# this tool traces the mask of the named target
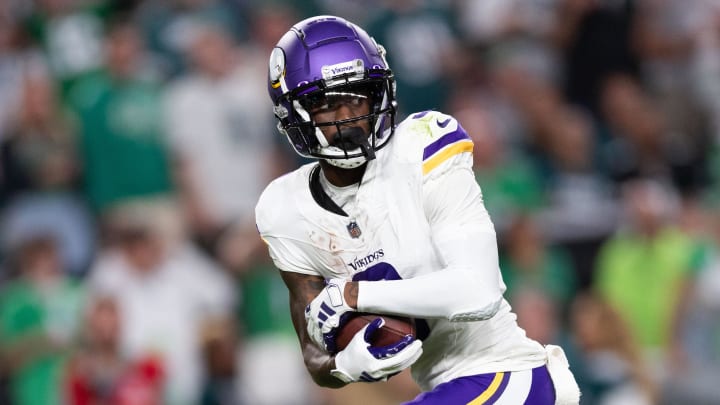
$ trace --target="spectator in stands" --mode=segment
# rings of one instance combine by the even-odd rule
[[[226,320],[230,318],[235,292],[226,274],[177,233],[178,215],[166,206],[138,203],[118,208],[108,216],[108,227],[111,244],[100,254],[90,273],[89,288],[92,293],[114,297],[122,316],[120,344],[122,352],[134,359],[157,353],[163,361],[162,368],[168,372],[164,401],[173,404],[195,404],[200,397],[204,371],[202,362],[201,335],[203,323],[212,320]]]
[[[75,353],[69,361],[63,380],[65,383],[63,395],[69,405],[88,405],[101,404],[124,405],[158,405],[163,403],[163,387],[165,371],[162,367],[162,361],[151,352],[144,357],[129,359],[121,352],[120,341],[122,325],[122,318],[117,304],[113,298],[106,296],[97,296],[92,298],[86,310],[83,333]]]
[[[153,53],[165,78],[172,79],[187,72],[191,67],[191,62],[186,57],[199,31],[204,30],[203,26],[212,25],[220,28],[234,41],[246,38],[250,18],[243,9],[248,7],[246,0],[238,2],[218,0],[144,0],[138,4],[134,14],[149,48]]]
[[[704,206],[701,218],[704,229],[704,260],[692,285],[684,317],[679,320],[680,338],[684,356],[676,359],[671,370],[671,376],[663,388],[664,403],[670,404],[677,403],[713,403],[720,395],[720,387],[716,383],[720,377],[720,214],[717,204]]]
[[[4,140],[0,140],[0,172],[4,173],[4,181],[0,183],[0,255],[14,248],[15,244],[29,233],[41,231],[54,235],[57,242],[63,270],[75,276],[81,276],[87,269],[94,254],[95,225],[86,203],[76,189],[79,172],[79,164],[74,144],[75,134],[67,116],[63,114],[49,77],[42,72],[27,70],[24,77],[19,120]]]
[[[197,30],[188,50],[192,70],[174,82],[166,93],[165,116],[169,146],[175,156],[182,202],[192,233],[207,250],[231,267],[244,268],[243,259],[230,260],[229,255],[235,257],[250,256],[262,244],[256,234],[253,212],[255,202],[275,169],[274,149],[272,118],[255,100],[258,94],[264,90],[260,74],[265,75],[266,65],[258,72],[255,65],[246,61],[242,50],[235,45],[232,37],[219,26],[206,24]],[[235,236],[244,242],[233,244],[234,251],[219,251],[224,240]]]
[[[56,81],[62,99],[64,100],[73,85],[79,80],[101,69],[103,62],[103,45],[102,41],[106,18],[111,11],[112,2],[104,0],[83,1],[77,0],[45,0],[34,2],[28,7],[29,13],[22,21],[27,34],[40,46],[49,66],[51,75]]]
[[[563,344],[563,322],[564,318],[563,309],[554,298],[550,296],[547,292],[536,287],[536,286],[527,285],[515,288],[508,296],[517,315],[518,324],[526,333],[528,337],[537,341],[543,344]]]
[[[42,53],[29,47],[23,37],[25,33],[22,29],[21,23],[12,15],[10,2],[1,2],[0,7],[0,142],[4,139],[8,130],[17,124],[22,101],[22,94],[25,75],[39,68],[44,70],[45,65],[42,61],[44,57]],[[3,177],[0,173],[0,184]]]
[[[666,371],[681,348],[679,344],[679,322],[683,317],[688,288],[700,263],[701,256],[698,242],[683,232],[672,222],[677,198],[661,184],[650,180],[639,180],[624,185],[623,200],[625,215],[624,226],[604,244],[598,257],[595,286],[602,297],[619,312],[643,351],[646,361],[653,366],[653,370]]]
[[[658,392],[630,328],[621,315],[605,300],[593,293],[581,293],[572,304],[570,319],[571,342],[565,345],[568,349],[568,357],[576,375],[583,394],[582,403],[602,405],[629,404],[638,405],[650,405],[656,403]]]
[[[238,338],[238,332],[235,323],[222,321],[211,321],[204,324],[201,332],[203,361],[206,371],[205,381],[203,385],[201,401],[201,405],[241,405],[246,403],[242,401],[241,390],[238,383],[239,374],[237,358]]]
[[[168,158],[164,143],[164,135],[162,126],[161,89],[158,83],[143,77],[143,44],[137,28],[128,21],[120,20],[110,26],[105,42],[106,56],[103,71],[80,81],[71,90],[70,100],[81,127],[80,148],[84,175],[86,196],[93,209],[102,214],[112,205],[133,198],[167,196],[173,189]]]
[[[560,84],[561,75],[558,56],[549,37],[553,32],[553,28],[558,24],[555,20],[555,1],[551,2],[540,0],[459,0],[457,4],[457,14],[463,40],[482,52],[487,59],[503,59],[505,63],[510,63],[523,66],[529,75],[541,78],[556,85]]]
[[[703,148],[702,143],[709,141],[708,107],[712,108],[714,102],[703,98],[717,93],[720,84],[715,84],[716,80],[709,80],[708,74],[718,73],[717,68],[719,62],[703,59],[718,58],[720,32],[717,28],[720,23],[720,3],[710,0],[638,0],[638,13],[643,16],[635,29],[636,45],[642,58],[641,65],[643,72],[642,81],[653,98],[669,132],[674,133],[690,146]]]
[[[51,234],[36,234],[27,236],[13,253],[13,263],[19,275],[0,290],[0,369],[10,373],[10,399],[13,403],[31,405],[47,405],[62,404],[60,379],[66,358],[80,329],[82,309],[85,301],[85,287],[66,277],[56,243]]]
[[[639,75],[639,56],[634,44],[634,27],[643,16],[637,10],[637,0],[602,1],[590,0],[561,0],[557,2],[554,29],[551,35],[554,43],[562,54],[564,78],[563,89],[569,101],[597,113],[599,109],[600,88],[609,74],[622,73],[635,77]]]
[[[536,220],[528,215],[518,215],[513,222],[504,240],[500,262],[503,275],[503,279],[507,286],[511,305],[516,290],[536,290],[542,293],[559,309],[566,308],[576,293],[577,285],[577,277],[569,257],[562,248],[550,247],[544,238]]]
[[[717,79],[720,75],[720,16],[720,3],[709,0],[700,1],[699,13],[696,14],[700,20],[697,24],[694,40],[695,41],[691,67],[693,74],[693,79],[691,83],[693,90],[692,95],[697,98],[703,113],[707,114],[707,121],[710,138],[716,148],[720,143],[720,83]],[[675,2],[682,5],[682,1]]]
[[[476,99],[474,94],[461,93],[451,97],[451,114],[459,120],[473,140],[473,168],[476,179],[482,190],[485,205],[499,234],[504,234],[511,225],[517,215],[538,210],[544,206],[544,192],[542,183],[526,155],[511,146],[507,135],[502,133],[502,125],[494,114],[490,106],[481,99]]]
[[[456,22],[447,4],[437,2],[433,3],[414,0],[385,0],[378,2],[379,7],[366,24],[368,33],[387,48],[388,54],[392,56],[388,62],[393,68],[397,82],[398,105],[401,107],[400,116],[429,108],[444,109],[449,94],[451,73],[455,67],[457,44]]]
[[[618,183],[637,177],[649,177],[665,183],[670,183],[683,194],[695,193],[702,186],[703,166],[704,160],[702,155],[705,151],[692,144],[686,136],[668,131],[666,117],[661,114],[655,102],[641,86],[638,81],[627,75],[612,75],[605,80],[601,89],[601,107],[607,134],[600,150],[602,163],[609,176]]]
[[[616,228],[618,221],[618,204],[614,185],[599,169],[596,154],[596,139],[593,122],[590,116],[582,110],[565,105],[551,113],[547,120],[544,143],[539,155],[546,174],[545,181],[546,204],[538,215],[539,226],[548,242],[562,247],[569,253],[580,288],[588,288],[591,284],[593,276],[593,269],[599,247]]]
[[[72,189],[78,174],[77,160],[75,153],[75,131],[70,124],[69,119],[59,107],[53,89],[53,84],[45,74],[36,72],[27,72],[22,81],[22,95],[18,121],[8,132],[0,145],[0,153],[2,153],[2,169],[5,179],[2,192],[5,198],[9,198],[19,193],[45,189],[55,190]]]

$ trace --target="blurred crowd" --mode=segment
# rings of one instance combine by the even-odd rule
[[[474,140],[475,173],[497,231],[507,296],[530,338],[563,346],[583,392],[583,404],[707,404],[720,402],[720,173],[720,0],[31,0],[0,0],[0,404],[161,404],[395,404],[419,392],[405,372],[385,383],[358,384],[334,391],[314,388],[304,368],[288,311],[288,295],[254,226],[254,204],[266,183],[303,163],[275,128],[266,88],[267,58],[276,41],[296,20],[318,14],[337,14],[359,24],[388,49],[389,64],[397,76],[400,116],[431,108],[455,115]]]

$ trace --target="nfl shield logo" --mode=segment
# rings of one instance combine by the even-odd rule
[[[347,226],[348,231],[352,238],[358,238],[362,233],[362,232],[357,223],[358,222],[352,221]]]

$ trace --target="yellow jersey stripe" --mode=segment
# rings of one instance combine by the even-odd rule
[[[473,148],[473,142],[470,140],[463,140],[465,141],[460,141],[448,146],[425,161],[422,166],[423,174],[427,174],[428,173],[452,156],[464,152],[472,152]]]
[[[488,399],[492,397],[500,386],[504,376],[504,372],[497,372],[495,376],[486,390],[482,394],[471,401],[466,405],[481,405],[485,403]]]

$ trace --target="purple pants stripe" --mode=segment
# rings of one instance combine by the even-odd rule
[[[548,404],[551,405],[555,403],[555,395],[554,386],[546,366],[534,368],[532,374],[532,382],[530,392],[526,401],[525,402],[526,405],[544,405]],[[548,402],[549,397],[553,401]]]
[[[412,401],[404,403],[403,405],[465,405],[471,403],[475,405],[484,405],[510,403],[514,405],[526,404],[531,405],[553,405],[555,401],[554,388],[546,367],[542,366],[526,372],[510,372],[482,374],[458,378],[437,386],[431,391],[422,393]],[[517,374],[514,381],[512,375]],[[531,382],[528,378],[531,373]],[[519,374],[525,374],[522,378]]]

